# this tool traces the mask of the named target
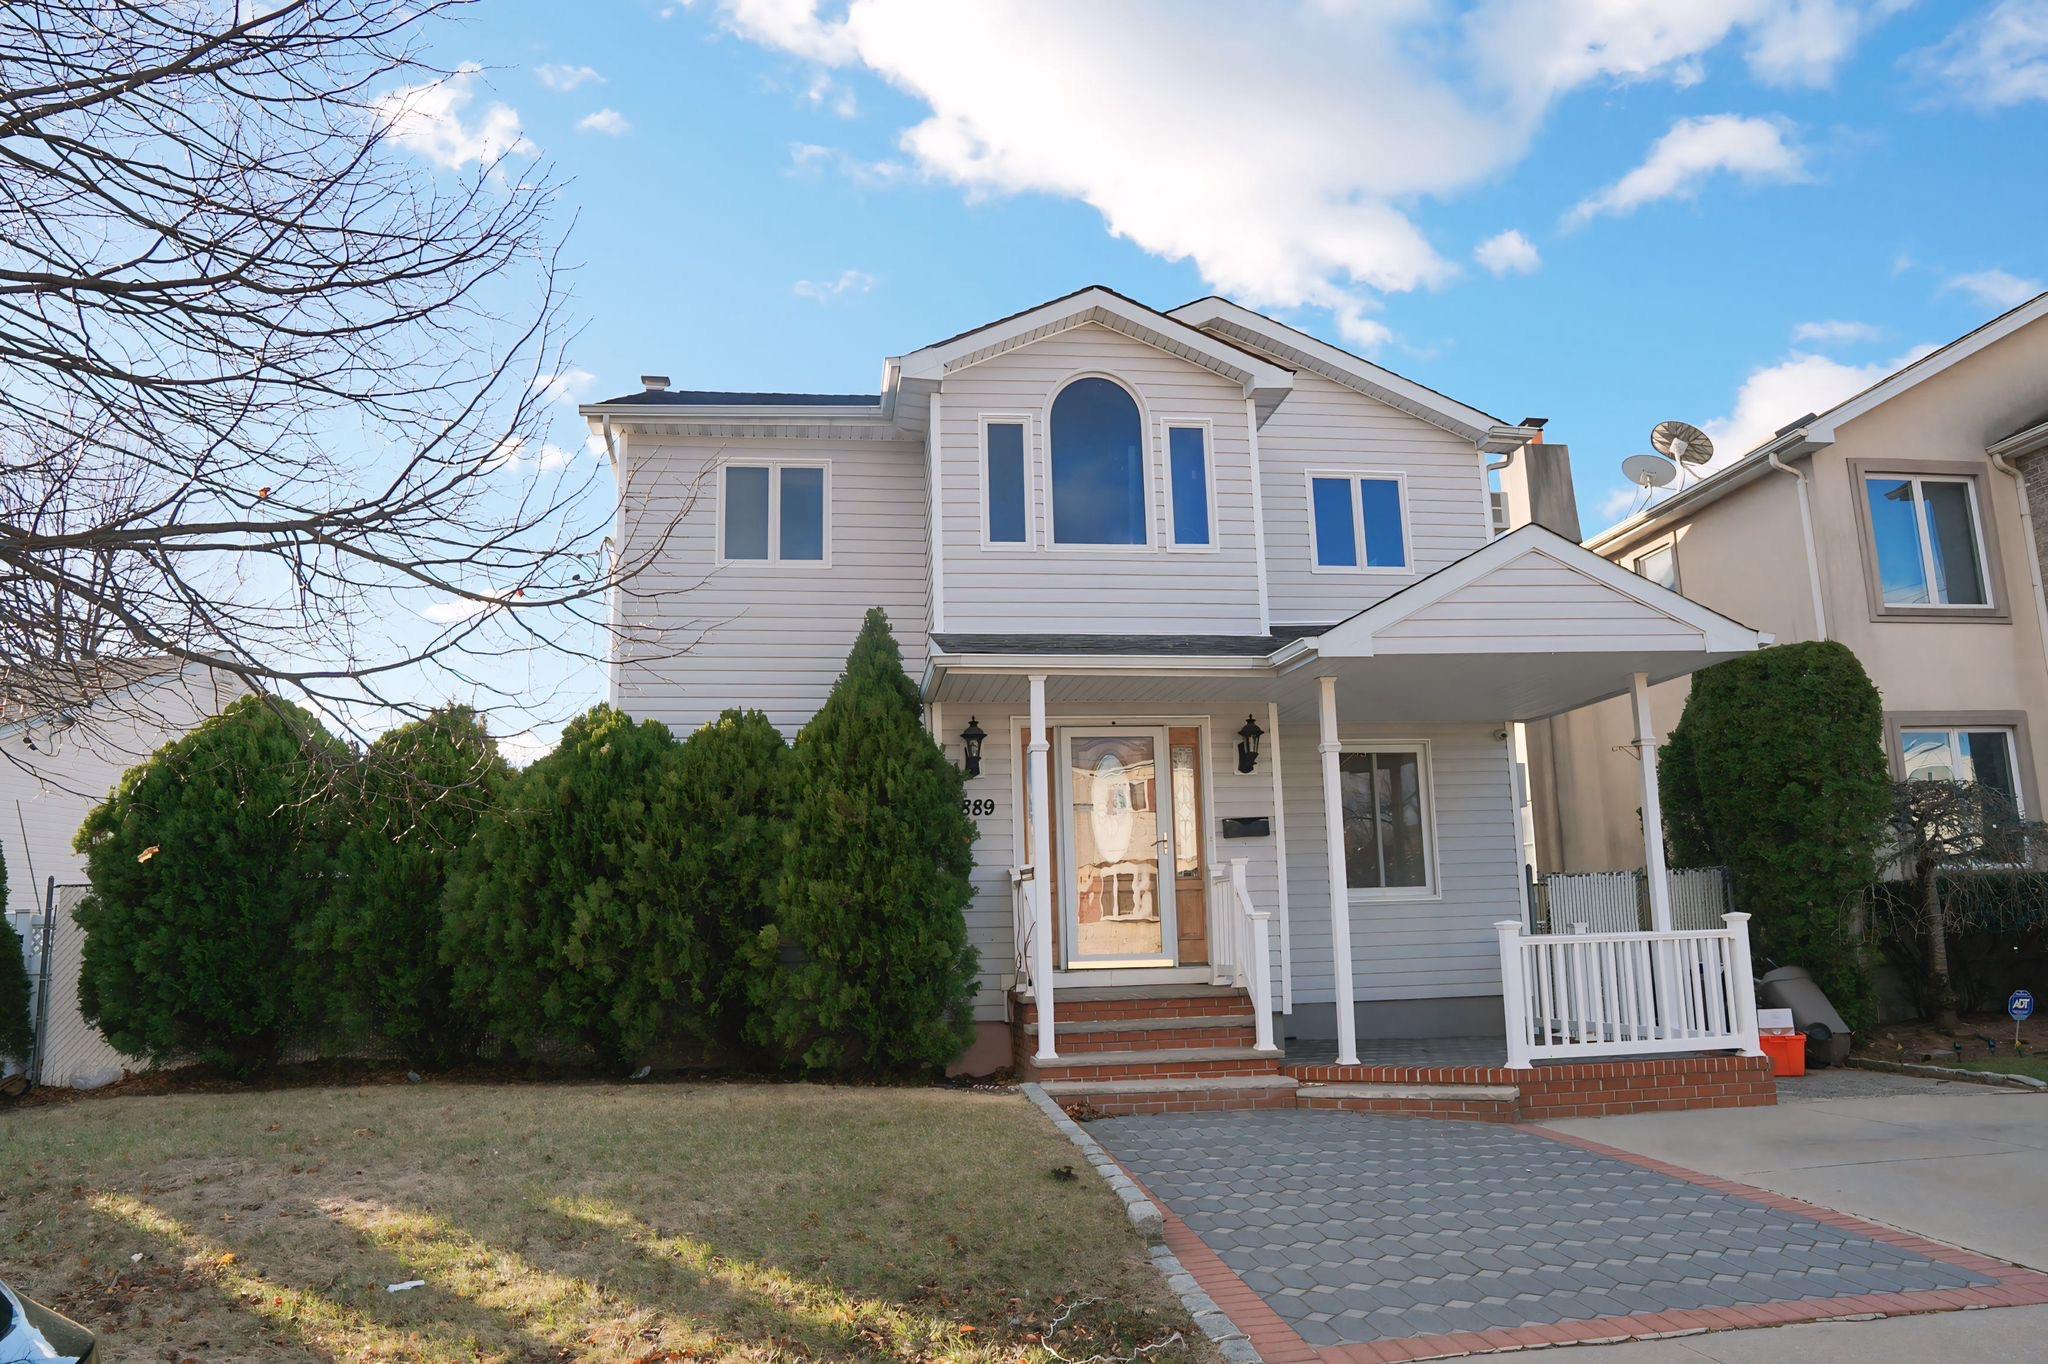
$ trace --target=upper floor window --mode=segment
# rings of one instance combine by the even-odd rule
[[[1676,591],[1679,584],[1674,544],[1665,544],[1638,555],[1633,562],[1633,569],[1641,577],[1662,587]]]
[[[1871,538],[1874,547],[1880,600],[1885,607],[1984,607],[1990,604],[1985,565],[1984,540],[1972,478],[1873,474],[1864,476]]]
[[[1125,389],[1108,379],[1084,376],[1065,386],[1054,400],[1050,414],[1051,539],[1057,545],[1142,546],[1150,543],[1143,426],[1137,403]]]
[[[1433,892],[1433,814],[1425,747],[1417,743],[1344,751],[1339,758],[1347,886],[1349,890],[1425,894]]]
[[[1173,546],[1183,548],[1207,548],[1213,546],[1209,429],[1206,424],[1168,424],[1166,428],[1168,464],[1167,475]]]
[[[721,468],[720,527],[720,559],[731,562],[822,563],[827,559],[829,540],[827,521],[827,467],[821,464],[735,463]]]
[[[2008,728],[1901,728],[1898,735],[1901,767],[1906,779],[1976,782],[2001,793],[2013,806],[2015,812],[2020,812],[2022,796],[2017,776],[2015,732]]]
[[[988,416],[982,422],[985,527],[987,544],[1029,546],[1031,539],[1027,422],[1023,417]]]
[[[1309,474],[1313,564],[1317,571],[1405,571],[1409,568],[1403,481],[1397,476],[1362,476],[1332,472]]]

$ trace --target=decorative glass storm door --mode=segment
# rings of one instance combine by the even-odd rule
[[[1161,779],[1169,738],[1164,728],[1060,729],[1062,863],[1067,869],[1061,938],[1067,967],[1172,966],[1177,960],[1173,803],[1172,783]]]

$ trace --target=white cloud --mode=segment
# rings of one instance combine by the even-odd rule
[[[805,100],[814,107],[828,108],[835,116],[845,119],[855,118],[860,110],[855,90],[826,73],[820,72],[814,76],[805,92]]]
[[[1868,28],[1909,7],[1915,0],[1871,0],[1870,4],[1847,0],[1790,0],[1772,6],[1753,27],[1744,53],[1753,74],[1763,83],[1784,87],[1828,87],[1834,78]]]
[[[1944,286],[1944,290],[1964,293],[1984,305],[2004,311],[2017,306],[2043,292],[2044,286],[2040,280],[2017,276],[2000,269],[1989,269],[1950,278]]]
[[[1801,323],[1794,327],[1793,340],[1798,343],[1810,343],[1822,345],[1845,345],[1873,341],[1882,335],[1882,330],[1868,323],[1843,320],[1828,320]]]
[[[848,296],[870,293],[877,282],[875,275],[856,269],[843,270],[835,279],[826,281],[799,280],[793,286],[793,291],[797,296],[821,303],[830,303]]]
[[[615,109],[607,107],[591,113],[579,120],[576,126],[579,131],[598,133],[609,136],[622,136],[631,129],[627,119]]]
[[[1943,41],[1914,55],[1909,62],[1923,78],[1939,84],[1953,101],[1987,111],[2048,98],[2048,0],[2001,0],[1954,29]]]
[[[493,102],[471,123],[464,114],[475,98],[474,86],[480,67],[468,63],[447,77],[421,85],[401,88],[376,98],[372,109],[388,128],[394,140],[446,169],[460,169],[472,163],[488,165],[506,156],[535,154],[538,148],[523,135],[517,110],[501,102]]]
[[[1601,500],[1599,506],[1602,520],[1609,525],[1616,523],[1633,512],[1638,502],[1643,500],[1643,490],[1631,484],[1610,490]]]
[[[831,171],[858,185],[876,187],[897,184],[912,178],[914,171],[903,162],[862,160],[841,149],[810,143],[791,143],[791,175],[808,178]]]
[[[1387,335],[1375,316],[1381,294],[1440,286],[1459,273],[1415,223],[1416,204],[1471,192],[1521,160],[1557,97],[1596,80],[1693,79],[1706,52],[1776,13],[1769,0],[1604,0],[1490,0],[1462,18],[1432,0],[1325,1],[1278,10],[1217,0],[1084,0],[997,0],[975,5],[933,6],[905,0],[852,0],[841,17],[824,17],[816,0],[724,0],[723,22],[740,35],[836,71],[867,70],[925,107],[898,142],[917,173],[976,194],[1041,193],[1078,201],[1098,210],[1110,232],[1161,258],[1191,261],[1209,285],[1257,307],[1324,306],[1351,340],[1368,345]],[[795,154],[796,169],[858,171],[875,166],[824,148]]]
[[[1742,383],[1730,414],[1703,426],[1715,443],[1716,453],[1708,471],[1733,463],[1771,437],[1779,428],[1810,412],[1823,412],[1932,350],[1921,345],[1892,360],[1866,365],[1850,365],[1816,354],[1796,353],[1778,363],[1753,370]]]
[[[500,441],[485,462],[486,471],[527,475],[539,472],[554,472],[567,467],[574,459],[573,453],[552,443],[542,442],[537,452],[530,453],[533,443],[525,437],[511,436]]]
[[[561,372],[536,376],[531,385],[534,392],[541,394],[546,400],[561,403],[573,407],[583,401],[596,377],[591,371],[573,367]]]
[[[1503,277],[1509,274],[1533,274],[1540,268],[1541,260],[1536,247],[1520,230],[1508,229],[1479,244],[1473,253],[1478,263],[1496,277]]]
[[[608,83],[603,75],[588,65],[543,64],[534,69],[536,76],[546,88],[560,92],[572,92],[586,84],[601,84]]]
[[[547,732],[529,730],[504,737],[498,741],[499,751],[514,768],[524,768],[551,752],[559,742],[559,732]]]
[[[1648,203],[1666,199],[1697,199],[1703,177],[1717,173],[1733,174],[1750,183],[1795,182],[1807,178],[1803,155],[1785,140],[1787,125],[1776,119],[1722,114],[1681,119],[1652,147],[1644,162],[1612,185],[1581,202],[1566,216],[1567,225],[1580,225],[1601,214],[1627,214]]]

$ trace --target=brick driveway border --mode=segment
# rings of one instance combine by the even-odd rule
[[[1545,1129],[1352,1114],[1295,1112],[1100,1119],[1090,1129],[1165,1210],[1167,1245],[1271,1364],[1367,1364],[1817,1320],[2048,1302],[2048,1277],[1794,1200]]]

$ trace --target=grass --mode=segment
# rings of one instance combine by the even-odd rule
[[[1936,1063],[1950,1068],[2019,1075],[2048,1082],[2048,1059],[2037,1055],[2021,1056],[1972,1057],[1962,1062],[1940,1061]]]
[[[784,1361],[822,1359],[989,1362],[1124,1353],[1186,1331],[1188,1340],[1145,1356],[1160,1363],[1214,1358],[1151,1266],[1115,1199],[1039,1113],[1015,1095],[947,1090],[745,1085],[674,1086],[429,1084],[110,1098],[0,1114],[0,1275],[99,1330],[109,1358],[400,1361]],[[1060,1313],[1089,1297],[1050,1337],[1039,1338]],[[416,1279],[425,1287],[394,1294],[386,1286]]]

